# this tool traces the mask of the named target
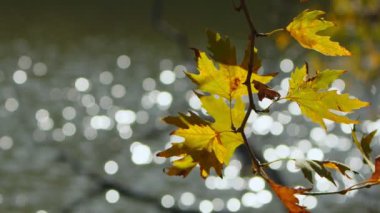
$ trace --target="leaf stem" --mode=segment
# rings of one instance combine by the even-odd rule
[[[257,33],[257,37],[267,37],[271,36],[276,33],[278,32],[285,31],[285,30],[284,28],[280,28],[278,29],[272,30],[271,32],[263,33]]]
[[[267,162],[261,164],[262,167],[266,167],[270,165],[271,164],[281,161],[296,161],[296,159],[290,158],[280,158],[273,161]]]

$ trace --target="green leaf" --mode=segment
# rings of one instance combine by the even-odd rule
[[[370,154],[372,150],[371,151],[370,145],[374,137],[377,132],[377,130],[373,131],[369,134],[367,135],[363,135],[363,136],[359,143],[359,141],[356,134],[356,131],[355,126],[351,133],[354,144],[356,145],[360,152],[363,158],[363,161],[370,167],[373,172],[375,171],[375,165],[372,163]]]
[[[312,174],[314,172],[318,174],[320,176],[325,178],[331,182],[335,185],[337,185],[336,184],[331,172],[328,170],[331,169],[337,171],[348,178],[352,178],[345,172],[350,171],[354,173],[355,174],[359,174],[351,169],[346,165],[339,162],[333,161],[324,161],[310,160],[306,160],[301,162],[297,162],[297,166],[300,167],[302,172],[304,176],[309,182],[313,183],[313,179]]]
[[[212,54],[212,58],[220,63],[230,65],[235,65],[237,64],[236,55],[236,50],[235,46],[231,43],[229,38],[225,36],[224,37],[219,34],[219,33],[211,31],[212,30],[207,30],[208,44],[208,48],[209,50]]]
[[[377,130],[375,130],[370,133],[370,134],[363,136],[361,142],[361,146],[366,157],[368,157],[370,160],[370,154],[372,151],[371,146],[370,148],[371,143],[373,140],[373,139],[377,132]]]
[[[246,70],[248,70],[249,65],[250,51],[251,46],[249,41],[248,44],[245,50],[244,56],[240,66]],[[255,47],[253,51],[252,51],[254,55],[253,58],[254,58],[253,65],[253,70],[252,68],[253,73],[257,73],[262,64],[262,63],[258,55],[258,51]]]

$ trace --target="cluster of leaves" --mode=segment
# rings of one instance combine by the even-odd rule
[[[349,0],[331,0],[328,4],[330,5],[328,15],[329,19],[334,20],[334,24],[340,27],[334,29],[334,35],[347,44],[348,49],[352,52],[352,56],[348,58],[342,58],[338,60],[345,68],[349,68],[351,74],[355,76],[355,78],[367,82],[365,83],[372,82],[379,79],[380,75],[378,71],[380,68],[380,28],[378,27],[380,19],[380,1],[376,0],[355,1]],[[278,48],[283,49],[292,44],[290,36],[286,33],[279,33],[274,36]],[[323,67],[328,65],[331,63],[319,55],[311,53],[312,54],[307,54],[308,60],[315,67]],[[305,4],[316,6],[317,1],[309,1]],[[362,63],[364,59],[367,63]],[[304,3],[308,1],[303,0]],[[336,63],[337,61],[331,62]]]
[[[307,64],[295,69],[290,77],[288,94],[284,97],[266,85],[277,75],[272,73],[264,75],[257,74],[261,64],[255,45],[255,37],[270,36],[272,33],[257,33],[252,23],[244,0],[240,0],[241,4],[236,10],[243,10],[251,27],[251,35],[242,61],[238,63],[235,47],[228,38],[212,31],[207,31],[209,55],[203,51],[194,48],[197,64],[198,73],[186,72],[187,76],[198,86],[195,93],[199,98],[208,116],[201,116],[191,111],[185,114],[181,113],[177,116],[170,116],[162,119],[167,123],[178,127],[171,133],[184,138],[181,143],[172,143],[170,148],[157,154],[161,157],[177,157],[166,171],[167,175],[187,176],[198,164],[201,177],[207,178],[212,167],[221,178],[223,168],[230,160],[238,146],[246,144],[250,152],[255,174],[262,176],[271,187],[290,212],[307,212],[305,207],[300,206],[296,194],[318,195],[323,193],[313,192],[309,189],[283,186],[273,181],[268,175],[265,170],[270,163],[260,163],[251,150],[244,129],[251,112],[266,113],[271,109],[257,110],[253,98],[257,96],[259,101],[265,98],[271,99],[275,102],[281,99],[286,99],[297,103],[303,115],[326,129],[324,118],[340,123],[357,124],[359,121],[348,118],[346,114],[369,105],[368,103],[334,90],[329,90],[330,84],[346,71],[336,70],[311,71]],[[329,36],[320,36],[319,32],[335,25],[333,23],[319,18],[325,12],[316,10],[312,11],[306,10],[299,15],[284,29],[305,48],[312,49],[329,56],[348,56],[352,54],[337,42],[331,41]],[[331,172],[335,171],[349,178],[348,172],[357,173],[344,164],[334,161],[324,161],[307,160],[296,162],[306,179],[313,183],[313,172],[336,184]],[[374,185],[380,184],[380,157],[372,164],[370,144],[376,132],[372,132],[359,141],[354,130],[352,134],[353,140],[362,154],[365,162],[373,171],[373,175],[368,179],[356,185],[332,193],[344,194],[349,191]],[[250,103],[245,102],[247,96]]]

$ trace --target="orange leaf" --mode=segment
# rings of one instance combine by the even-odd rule
[[[327,168],[333,169],[339,172],[343,175],[347,177],[347,178],[351,178],[346,172],[346,171],[350,171],[354,173],[354,174],[358,174],[359,173],[349,168],[348,166],[338,162],[334,161],[322,161],[323,166]]]
[[[380,156],[378,156],[375,161],[375,170],[370,178],[366,180],[348,188],[345,190],[343,190],[341,194],[345,194],[353,189],[357,189],[365,187],[368,188],[372,186],[380,184]]]
[[[374,172],[369,180],[370,181],[376,181],[380,183],[380,156],[378,156],[375,161],[375,172]]]
[[[297,189],[284,186],[280,185],[276,183],[270,179],[267,179],[267,181],[271,187],[285,206],[287,208],[290,213],[308,213],[308,212],[305,207],[299,205],[299,201],[297,197],[295,197],[295,194],[302,194],[307,191],[310,191],[310,189]]]

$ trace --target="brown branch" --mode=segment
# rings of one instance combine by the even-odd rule
[[[246,136],[244,132],[245,131],[241,132],[240,133],[243,138],[244,143],[246,146],[248,150],[250,156],[252,160],[253,171],[255,174],[259,173],[259,172],[261,168],[261,167],[260,163],[255,155],[255,154],[252,149],[251,149]]]
[[[251,33],[252,36],[253,34],[255,38],[257,35],[257,31],[253,23],[253,21],[248,10],[248,8],[246,4],[245,0],[240,0],[239,12],[241,10],[243,10],[244,15],[246,19],[246,20],[248,23]]]
[[[247,122],[252,110],[256,112],[257,113],[263,112],[267,112],[268,111],[258,110],[256,107],[255,103],[253,99],[252,84],[251,85],[253,72],[255,55],[254,52],[255,42],[257,37],[261,36],[261,34],[257,32],[256,28],[253,23],[253,21],[248,10],[245,0],[240,0],[240,5],[238,6],[234,5],[235,9],[238,11],[243,11],[243,13],[245,17],[249,27],[250,31],[249,40],[250,38],[249,52],[248,73],[246,78],[243,84],[247,86],[246,87],[248,92],[249,103],[249,107],[241,124],[237,131],[242,132],[244,131],[244,128]]]
[[[249,62],[248,63],[248,73],[244,83],[246,86],[248,92],[249,102],[249,106],[246,113],[244,118],[240,126],[237,130],[241,135],[247,148],[252,161],[252,166],[254,173],[259,175],[265,178],[268,178],[268,176],[265,171],[264,171],[258,158],[251,148],[249,144],[248,140],[245,134],[244,129],[247,123],[249,117],[252,111],[259,112],[259,110],[257,110],[254,102],[252,89],[251,80],[253,72],[254,62],[254,54],[255,40],[258,35],[257,31],[254,25],[246,4],[245,0],[240,0],[240,5],[238,6],[235,5],[235,9],[238,11],[242,11],[249,26],[250,32]]]

